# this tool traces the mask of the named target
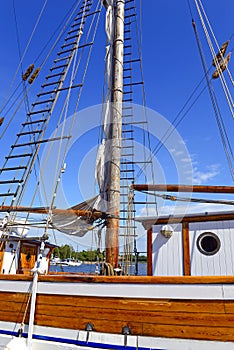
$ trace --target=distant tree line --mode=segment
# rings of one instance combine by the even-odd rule
[[[97,250],[84,250],[79,252],[75,251],[73,247],[70,245],[66,244],[59,247],[55,248],[53,252],[53,256],[55,257],[59,257],[62,260],[70,258],[77,260],[88,261],[92,262],[97,260],[98,253]],[[101,259],[103,259],[103,254],[99,253],[100,260]]]
[[[56,247],[53,252],[53,257],[58,257],[62,260],[70,258],[77,260],[80,260],[89,262],[93,262],[97,261],[98,257],[102,262],[104,259],[104,252],[100,252],[97,250],[85,250],[78,252],[74,250],[73,246],[66,244],[60,247]],[[148,258],[144,255],[139,255],[138,257],[138,261],[141,262],[146,262]],[[134,259],[134,254],[132,257],[132,261],[136,260]]]

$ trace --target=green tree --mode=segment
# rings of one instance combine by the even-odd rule
[[[79,260],[91,262],[96,262],[98,255],[101,261],[104,257],[104,254],[95,250],[84,250],[80,252],[76,252],[73,247],[67,244],[65,245],[61,245],[63,246],[54,249],[53,256],[57,256],[61,258],[60,259],[74,258],[74,259]]]

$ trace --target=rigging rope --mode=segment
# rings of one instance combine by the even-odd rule
[[[81,59],[83,52],[83,50],[80,57],[78,57],[78,50],[75,51],[73,64],[69,87],[66,99],[60,117],[58,124],[60,124],[63,113],[64,113],[64,118],[62,132],[62,136],[63,136],[65,124],[65,120],[67,119],[68,107],[71,90],[73,84],[78,71],[78,69],[81,63]],[[99,13],[95,24],[95,18],[93,17],[88,31],[86,37],[86,43],[88,39],[91,32],[91,29],[94,25],[94,31],[92,37],[92,43],[96,35],[99,21],[100,17],[100,11]],[[72,121],[69,130],[69,135],[71,135],[73,127],[75,123],[75,120],[81,95],[81,88],[77,98],[76,104],[73,113]],[[80,27],[80,36],[77,42],[77,48],[78,48],[84,24],[85,18],[85,3],[84,7]],[[83,86],[87,71],[88,66],[90,59],[91,53],[90,49],[89,52],[84,70],[82,81],[82,86]],[[64,164],[67,153],[70,143],[70,139],[68,139],[63,153],[61,164]],[[94,12],[98,12],[100,8],[100,3],[97,3],[97,6]],[[61,141],[60,143],[59,155],[61,152]],[[54,201],[53,199],[50,206],[53,207]],[[57,171],[58,169],[58,162],[57,164]],[[57,191],[57,189],[54,190]],[[58,132],[58,127],[57,130]],[[59,161],[59,156],[58,159]]]
[[[204,91],[206,89],[206,85],[199,94],[188,108],[180,118],[179,117],[189,103],[192,98],[204,80],[205,79],[207,79],[207,76],[210,71],[212,67],[212,65],[211,64],[209,69],[206,68],[205,75],[195,88],[192,93],[187,100],[184,105],[179,112],[172,122],[172,124],[165,133],[162,138],[158,143],[153,150],[151,155],[150,158],[152,161],[152,157],[157,154],[162,147],[166,140],[169,138],[176,128],[182,121],[187,115],[189,111],[193,106]],[[222,133],[225,135],[231,156],[233,157],[233,155],[229,140],[225,129],[224,124],[221,117],[220,123],[223,127],[223,129]],[[148,166],[146,163],[145,165],[141,167],[135,178],[135,180],[140,177],[143,172],[147,167]],[[191,6],[189,0],[187,0],[191,17],[193,19]],[[230,36],[230,41],[234,34],[234,33]],[[229,166],[230,168],[230,162],[228,159]],[[220,125],[219,130],[222,129]],[[222,141],[224,138],[224,136],[222,136]],[[226,149],[226,146],[223,147]],[[232,174],[232,169],[231,172]]]
[[[42,67],[44,66],[47,60],[50,56],[51,53],[59,40],[67,27],[69,22],[70,22],[72,16],[73,16],[76,9],[78,5],[77,3],[77,5],[73,11],[72,12],[72,13],[67,20],[63,28],[59,34],[57,38],[52,46],[50,51],[49,53],[44,60],[41,66]],[[26,189],[26,187],[25,185],[18,199],[17,205],[19,204],[22,197]],[[25,184],[26,183],[29,177],[31,171],[29,168],[28,174],[25,180]],[[45,129],[43,133],[41,133],[41,138],[44,137],[45,131]],[[39,148],[38,146],[37,154],[35,154],[35,156],[36,158],[39,150]],[[38,188],[39,187],[36,187],[35,192],[35,194]],[[31,170],[33,165],[34,167],[34,164],[31,164]],[[47,118],[48,122],[50,118]],[[50,116],[51,118],[51,113]]]
[[[232,115],[232,117],[234,117],[233,108],[233,100],[224,76],[221,71],[219,62],[217,61],[215,51],[213,46],[207,29],[200,9],[197,0],[196,0],[194,0],[202,25],[211,53],[215,63],[216,67],[218,70],[224,93],[226,97],[230,111]],[[218,48],[218,50],[220,46],[218,44],[205,12],[200,0],[198,0],[200,2],[200,6],[201,6],[206,19],[216,44]],[[221,52],[221,57],[223,60],[223,56]],[[231,81],[233,81],[232,77],[231,76]]]
[[[193,198],[183,197],[165,194],[159,194],[154,192],[146,191],[140,191],[143,193],[147,193],[153,196],[159,197],[166,200],[175,201],[191,202],[200,203],[220,204],[227,205],[234,205],[234,201],[222,200],[203,199],[199,198]]]
[[[20,86],[22,82],[20,82],[16,88],[11,96],[9,97],[11,89],[12,88],[18,73],[21,67],[21,71],[23,72],[22,64],[25,56],[27,52],[34,35],[39,23],[43,13],[45,9],[46,4],[48,0],[45,0],[37,20],[35,24],[31,35],[25,48],[22,57],[21,55],[19,33],[16,16],[15,1],[16,0],[13,0],[13,6],[14,18],[16,29],[16,35],[17,39],[18,49],[20,60],[20,61],[17,68],[9,87],[4,100],[5,100],[2,105],[0,109],[0,113],[2,113],[5,108]],[[26,92],[25,90],[24,94],[24,96]],[[28,106],[29,108],[29,103]]]
[[[43,61],[44,62],[40,65],[41,69],[47,61],[53,50],[62,36],[64,32],[69,24],[75,12],[79,5],[82,0],[77,1],[76,0],[70,10],[67,13],[48,41],[42,49],[37,58],[35,58],[34,62],[38,61],[42,54],[50,43],[60,28],[62,27],[62,28],[58,35],[56,40],[55,40],[53,45],[50,46],[50,50],[47,56]],[[20,62],[10,85],[6,95],[5,100],[2,105],[0,109],[0,113],[2,113],[20,87],[22,83],[22,81],[19,83],[11,95],[9,95],[17,75],[20,68],[21,62]],[[18,99],[21,94],[22,93],[20,93],[5,114],[8,114],[10,110],[14,105]],[[27,52],[29,47],[29,42],[24,52],[22,59],[22,61]],[[5,129],[7,129],[12,121],[15,118],[12,116]],[[38,17],[38,22],[35,26],[33,31],[34,33],[39,22],[39,18]],[[25,95],[21,100],[20,104],[19,105],[24,101]],[[39,17],[41,16],[43,11],[45,11],[43,7],[41,13]],[[32,34],[30,40],[31,43],[32,38]],[[29,89],[28,88],[27,95],[29,91]],[[14,112],[14,116],[15,116],[16,112]],[[1,139],[3,135],[3,133],[0,138]],[[69,16],[67,20],[67,18],[68,14]]]
[[[146,163],[144,164],[150,164],[151,168],[152,176],[152,180],[154,184],[155,182],[155,174],[152,159],[150,159],[150,163],[147,163],[146,148],[145,138],[147,138],[148,145],[150,153],[152,153],[152,148],[150,136],[148,119],[148,115],[146,107],[147,106],[146,99],[145,85],[144,82],[143,68],[142,61],[143,63],[142,54],[142,15],[143,11],[142,6],[142,0],[140,3],[140,26],[138,26],[138,21],[136,20],[137,43],[138,53],[138,54],[140,58],[140,69],[141,79],[143,83],[142,86],[142,90],[143,102],[145,119],[147,120],[146,129],[144,133],[144,159]],[[156,213],[158,213],[158,207],[157,200],[155,203]],[[135,3],[135,7],[136,9],[136,5]],[[148,212],[148,208],[147,206],[147,210]]]
[[[37,191],[37,190],[39,187],[40,181],[38,181],[36,187],[32,200],[31,205],[33,204]],[[25,185],[24,188],[23,188],[21,193],[18,199],[18,203],[20,201],[25,191],[26,187]],[[72,13],[72,14],[67,21],[65,27],[64,25],[63,32],[67,26],[67,25],[70,20],[70,19],[78,5],[77,3],[77,5]],[[12,220],[14,216],[15,219],[17,214],[15,213],[13,214],[12,212]],[[60,33],[59,37],[59,39],[62,34],[63,33]],[[27,175],[27,179],[26,177],[25,184],[26,182],[28,177]],[[29,215],[30,214],[28,214],[27,218],[25,219],[26,221]],[[58,37],[57,39],[56,43],[58,41]],[[45,59],[43,63],[43,64],[45,63]],[[36,154],[37,158],[39,157]],[[46,56],[49,57],[49,56],[50,55]],[[31,173],[31,171],[28,172]],[[54,45],[55,47],[55,44]]]
[[[222,117],[214,91],[211,82],[211,80],[209,80],[208,71],[203,52],[201,44],[196,27],[196,25],[193,19],[192,18],[192,23],[197,43],[200,56],[201,57],[202,65],[206,79],[207,85],[211,100],[214,111],[215,116],[218,126],[220,133],[223,146],[226,156],[232,179],[234,182],[234,174],[231,157],[233,160],[233,155],[231,147],[226,131]]]
[[[154,148],[149,159],[150,160],[158,153],[168,139],[187,115],[188,115],[188,113],[195,104],[207,87],[208,86],[204,86],[202,89],[192,102],[188,107],[183,114],[182,113],[184,110],[203,82],[205,78],[204,76],[192,92],[187,100],[176,116],[173,120],[170,126],[166,131],[162,137],[162,138],[157,144]],[[137,174],[135,179],[139,178],[148,165],[146,163],[145,165],[141,167],[141,168]],[[179,117],[182,114],[182,115],[179,119]]]
[[[206,20],[211,33],[214,39],[216,45],[218,49],[218,51],[220,47],[214,33],[209,20],[207,16],[203,5],[201,1],[202,0],[198,0],[200,4],[200,6],[202,10]],[[233,85],[233,79],[230,71],[227,65],[226,69],[230,78],[230,79]],[[222,60],[224,58],[221,52],[221,56]],[[212,55],[214,53],[215,56],[215,53],[216,52],[212,51]],[[232,33],[231,37],[231,39],[233,35]],[[223,77],[222,77],[223,79],[225,78]],[[229,40],[231,40],[230,38]],[[213,47],[212,48],[213,50]]]
[[[25,56],[28,50],[30,44],[32,40],[43,13],[47,2],[49,0],[45,0],[40,13],[36,22],[34,28],[30,37],[27,44],[22,56],[21,56],[20,52],[19,37],[18,28],[16,18],[15,4],[15,0],[13,0],[14,19],[15,21],[16,27],[18,48],[20,57],[20,61],[17,68],[14,76],[7,92],[5,99],[6,100],[8,101],[9,94],[16,78],[20,68],[22,68],[22,63]],[[0,112],[1,114],[5,107],[5,104],[4,102],[0,109]]]

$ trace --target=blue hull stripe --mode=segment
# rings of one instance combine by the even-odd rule
[[[127,346],[122,345],[102,344],[104,343],[88,342],[82,341],[75,339],[61,338],[48,336],[44,336],[35,334],[34,333],[33,338],[34,339],[45,341],[50,341],[62,343],[66,344],[70,344],[85,347],[96,348],[100,349],[121,350],[134,350],[137,348],[136,347],[125,345]],[[0,334],[3,334],[17,337],[18,336],[18,332],[14,331],[0,330]],[[138,350],[166,350],[164,349],[154,348],[138,347]],[[22,337],[27,338],[27,333],[22,333]]]

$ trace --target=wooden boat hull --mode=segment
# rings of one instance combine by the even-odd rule
[[[116,346],[123,347],[126,340],[128,346],[141,338],[142,347],[147,348],[147,341],[150,349],[153,343],[149,343],[150,340],[162,345],[158,349],[179,349],[182,341],[186,349],[192,349],[191,344],[199,343],[200,347],[210,341],[215,344],[219,344],[219,349],[230,346],[234,347],[234,277],[209,277],[205,278],[193,277],[120,277],[78,276],[40,276],[38,284],[36,303],[34,339],[59,344],[83,345],[90,346],[89,342],[98,343],[98,339],[102,339],[99,345],[93,345],[93,348],[110,346],[113,336],[118,339]],[[23,336],[27,338],[27,326],[29,319],[29,292],[33,277],[18,275],[13,276],[2,275],[0,279],[0,332],[2,337],[16,335],[23,320],[25,325]],[[122,330],[125,325],[131,329],[131,335],[124,337]],[[93,325],[94,331],[88,333],[85,329],[88,323]]]

